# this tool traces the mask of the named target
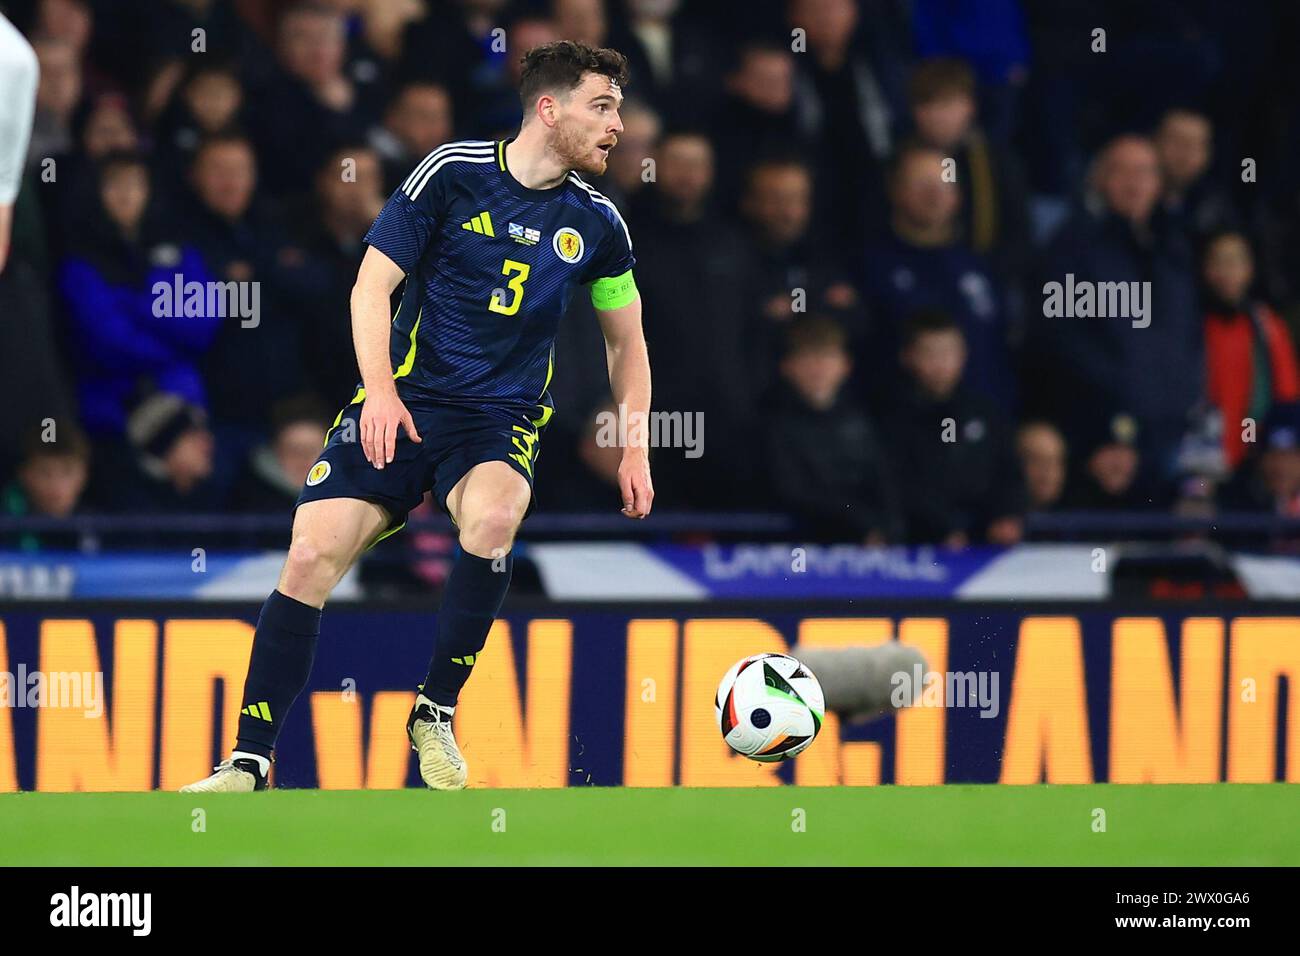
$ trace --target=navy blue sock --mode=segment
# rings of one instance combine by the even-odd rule
[[[461,689],[468,678],[476,657],[483,647],[492,624],[498,613],[509,586],[513,565],[513,553],[508,553],[501,559],[483,558],[462,550],[455,562],[447,581],[438,615],[435,649],[423,687],[424,695],[442,706],[455,706]]]
[[[237,750],[270,757],[283,722],[294,702],[306,685],[314,659],[320,631],[321,610],[298,601],[274,590],[264,604],[257,624],[239,719]]]

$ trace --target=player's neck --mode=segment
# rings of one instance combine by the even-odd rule
[[[538,131],[538,123],[522,128],[518,136],[505,148],[505,165],[515,180],[528,189],[545,190],[556,186],[563,182],[570,170],[547,147],[543,133]]]

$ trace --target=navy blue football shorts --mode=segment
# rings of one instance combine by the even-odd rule
[[[310,470],[296,504],[332,498],[354,498],[373,502],[385,508],[392,520],[381,538],[402,529],[410,511],[421,503],[426,492],[431,490],[438,505],[447,512],[446,498],[458,481],[475,465],[489,461],[506,461],[533,486],[533,470],[539,451],[540,433],[551,413],[548,407],[540,417],[530,418],[525,412],[499,407],[489,409],[416,399],[403,399],[422,441],[412,442],[403,426],[398,429],[393,460],[380,470],[366,460],[360,441],[360,419],[364,398],[344,407],[328,433],[323,453]],[[532,512],[536,500],[531,498],[525,517]]]

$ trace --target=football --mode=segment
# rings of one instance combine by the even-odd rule
[[[793,758],[806,749],[816,737],[824,721],[825,705],[823,692],[817,679],[805,665],[790,656],[777,653],[765,653],[742,659],[729,669],[720,682],[715,699],[716,718],[725,742],[735,752],[758,762],[776,762]]]

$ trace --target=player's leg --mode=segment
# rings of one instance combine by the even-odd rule
[[[276,739],[291,707],[307,683],[316,650],[323,604],[334,587],[363,551],[391,523],[387,511],[372,502],[348,498],[333,498],[305,502],[296,509],[289,552],[277,586],[264,604],[258,620],[240,712],[238,737],[234,753],[211,777],[183,789],[188,792],[246,791],[264,788]]]
[[[461,691],[500,608],[509,585],[513,562],[511,550],[517,528],[528,510],[532,489],[521,473],[505,461],[486,461],[472,467],[446,497],[447,508],[460,531],[461,551],[448,578],[438,616],[436,643],[430,666],[407,727],[414,747],[420,755],[421,778],[433,789],[460,789],[467,781],[467,769],[451,731],[450,720]]]
[[[386,510],[372,502],[347,497],[304,502],[296,509],[289,551],[276,588],[263,606],[255,636],[240,714],[237,751],[269,757],[288,711],[307,682],[314,657],[323,605],[335,586],[360,555],[390,523]]]
[[[487,461],[474,466],[447,496],[447,507],[459,530],[460,553],[448,578],[440,609],[437,645],[424,686],[424,694],[442,706],[454,707],[477,654],[481,651],[488,633],[507,592],[512,574],[514,537],[531,501],[531,486],[517,471],[504,461]]]

